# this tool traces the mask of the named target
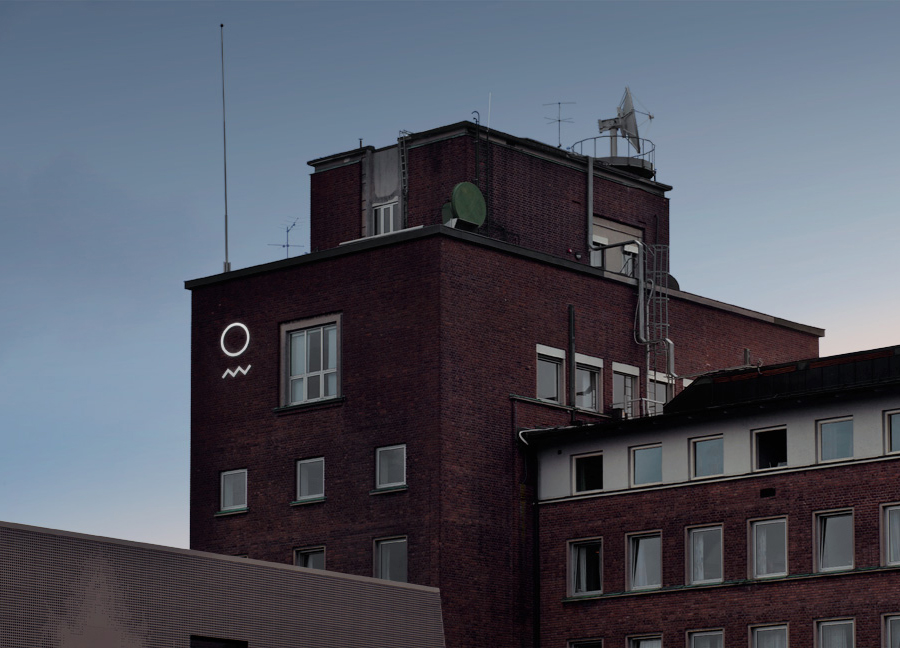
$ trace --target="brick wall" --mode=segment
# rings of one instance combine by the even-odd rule
[[[880,505],[900,500],[896,459],[883,461],[769,475],[542,505],[540,511],[541,577],[541,635],[544,648],[565,648],[567,639],[602,638],[607,646],[625,646],[627,635],[662,633],[664,646],[684,646],[687,631],[711,628],[724,628],[725,646],[747,646],[749,625],[788,623],[790,646],[814,646],[815,621],[832,618],[855,618],[857,646],[881,646],[882,614],[900,614],[900,570],[880,567]],[[852,507],[854,518],[855,569],[846,573],[814,574],[815,512]],[[787,515],[789,578],[757,581],[749,580],[749,519]],[[686,526],[720,523],[723,527],[724,585],[686,588]],[[566,601],[567,540],[593,537],[603,537],[603,589],[606,595],[589,600]],[[644,531],[660,531],[662,536],[663,590],[642,593],[626,593],[626,534]],[[774,489],[775,496],[761,497],[761,489]]]

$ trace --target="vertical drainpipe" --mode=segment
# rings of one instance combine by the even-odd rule
[[[571,409],[571,422],[575,423],[575,409],[577,392],[576,383],[575,335],[575,318],[574,307],[571,303],[568,307],[568,322],[569,326],[568,337],[568,355],[569,359],[568,368],[568,395],[569,393],[568,403]]]

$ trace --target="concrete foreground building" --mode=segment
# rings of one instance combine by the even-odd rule
[[[293,648],[300,646],[343,648],[347,646],[441,648],[444,644],[438,591],[432,588],[257,561],[0,522],[0,644],[5,648]]]
[[[669,219],[667,186],[654,180],[651,162],[587,157],[463,122],[417,134],[403,133],[397,143],[381,149],[365,147],[311,161],[311,254],[186,282],[192,293],[191,547],[199,550],[439,587],[447,646],[565,646],[569,640],[606,640],[608,648],[630,633],[661,631],[604,601],[565,603],[570,543],[581,538],[612,537],[601,523],[619,514],[602,508],[609,498],[593,498],[604,517],[579,530],[569,518],[556,537],[545,518],[564,506],[549,507],[538,490],[537,462],[519,437],[522,430],[635,425],[662,418],[663,404],[700,374],[762,360],[766,365],[817,356],[821,330],[684,292],[668,273]],[[623,526],[621,533],[652,533],[662,522]],[[654,488],[658,516],[669,515],[664,489]],[[615,632],[603,631],[605,610],[615,610]],[[615,460],[620,473],[628,462],[624,454]]]

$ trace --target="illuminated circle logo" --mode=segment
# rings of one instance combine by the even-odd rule
[[[248,328],[242,323],[235,322],[227,326],[221,335],[220,344],[222,350],[228,357],[235,357],[240,355],[245,352],[249,345],[250,339],[250,334]],[[237,352],[232,352],[227,349],[225,345],[225,338],[229,331],[236,327],[242,329],[245,335],[245,341],[243,346]]]

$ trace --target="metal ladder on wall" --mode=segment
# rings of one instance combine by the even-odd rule
[[[408,184],[408,142],[411,132],[404,130],[399,130],[398,143],[400,174],[401,196],[401,217],[402,227],[407,227],[407,206]]]
[[[673,388],[671,384],[667,385],[665,394],[657,393],[651,380],[655,378],[663,378],[669,384],[672,377],[668,375],[667,357],[668,349],[665,341],[669,336],[668,293],[669,247],[665,245],[645,245],[645,277],[647,281],[646,310],[646,338],[648,342],[646,348],[646,362],[647,398],[644,402],[643,415],[661,413],[664,404]]]

